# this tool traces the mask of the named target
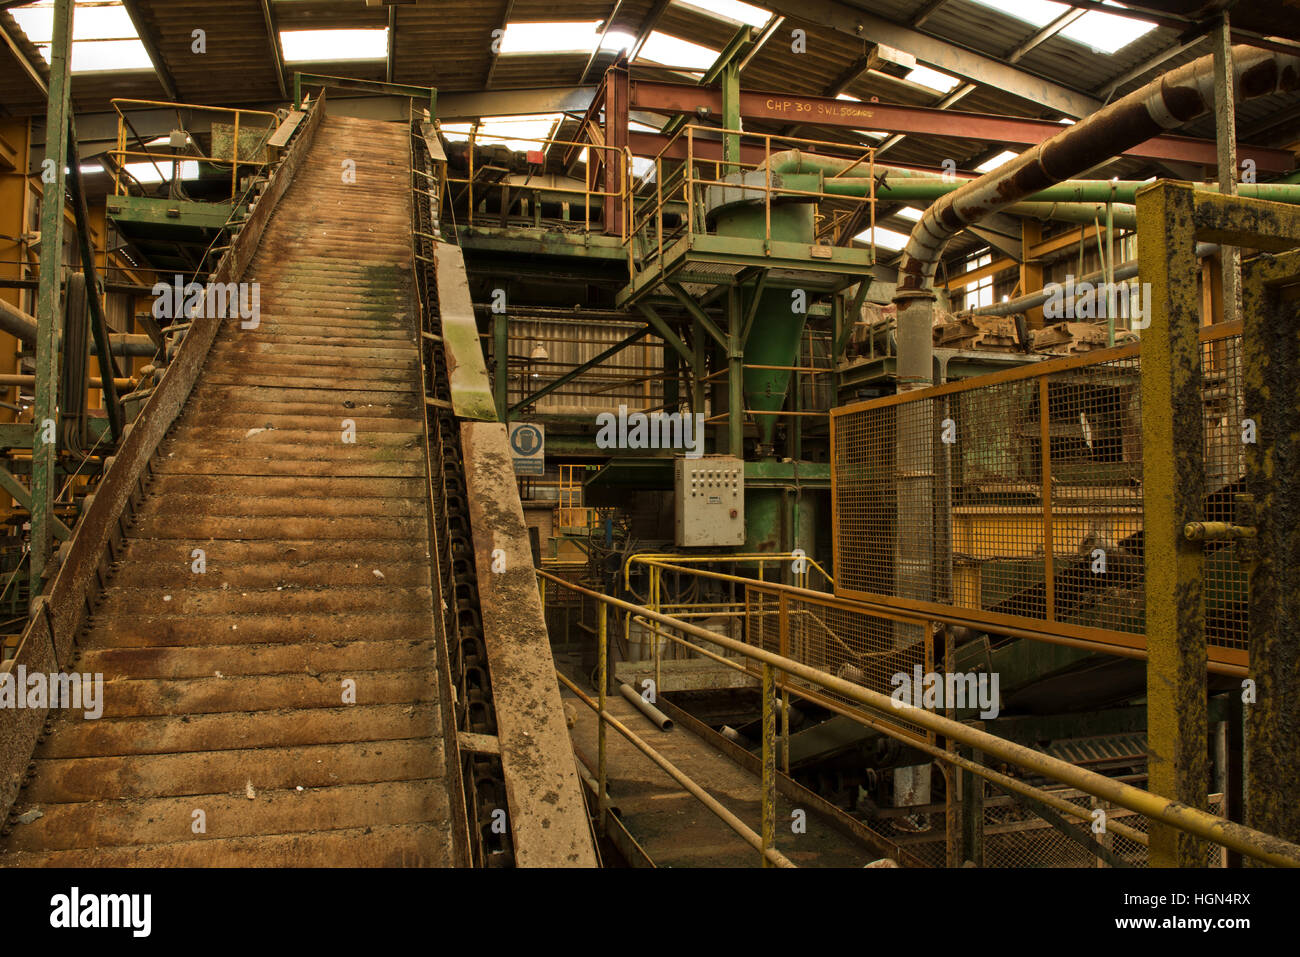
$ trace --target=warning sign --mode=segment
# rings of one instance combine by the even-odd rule
[[[544,434],[542,425],[519,422],[509,424],[509,435],[515,475],[540,476],[544,474]]]

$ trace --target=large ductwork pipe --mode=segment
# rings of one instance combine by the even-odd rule
[[[938,200],[914,227],[900,264],[897,295],[899,342],[898,372],[901,391],[932,383],[933,281],[942,249],[959,231],[991,214],[1095,166],[1159,134],[1178,127],[1208,112],[1214,105],[1213,55],[1208,55],[1167,74],[1071,126],[1018,157]],[[1244,46],[1233,47],[1234,88],[1238,100],[1300,89],[1300,58]]]

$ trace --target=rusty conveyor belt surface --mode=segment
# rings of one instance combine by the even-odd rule
[[[441,865],[453,863],[431,597],[422,395],[411,270],[407,131],[400,125],[327,117],[265,234],[246,280],[260,283],[261,322],[255,330],[226,319],[186,407],[152,462],[151,477],[109,581],[79,642],[78,672],[103,672],[105,709],[99,721],[68,711],[53,717],[0,844],[0,865]],[[343,182],[344,160],[356,161],[356,184]],[[206,573],[194,572],[195,548],[205,551]],[[355,682],[355,704],[344,703],[347,682]],[[346,442],[347,419],[355,426],[355,442]]]

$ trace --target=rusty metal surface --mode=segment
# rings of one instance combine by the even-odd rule
[[[193,394],[153,455],[134,509],[102,570],[103,588],[86,591],[93,612],[60,663],[104,675],[104,714],[97,722],[68,711],[54,717],[14,811],[40,808],[43,816],[26,825],[10,820],[0,847],[0,863],[10,865],[440,865],[452,862],[430,575],[422,415],[411,271],[405,128],[332,117],[323,121],[244,278],[261,283],[261,324],[245,331],[237,318],[221,321],[210,350],[191,331]],[[356,162],[356,186],[341,181],[344,159]],[[141,442],[156,418],[139,421],[131,437]],[[203,549],[206,572],[193,572],[194,549]],[[192,829],[196,809],[205,812],[205,830]],[[346,419],[355,426],[355,441],[345,440]]]
[[[574,764],[522,510],[519,501],[505,425],[469,422],[461,425],[461,442],[475,551],[484,639],[487,649],[516,860],[519,866],[597,866],[579,778]]]
[[[1201,354],[1198,338],[1199,310],[1192,210],[1195,200],[1191,187],[1163,183],[1138,195],[1138,211],[1142,232],[1140,255],[1141,274],[1152,290],[1151,326],[1143,332],[1143,360],[1141,369],[1145,591],[1145,629],[1147,649],[1148,778],[1151,791],[1204,809],[1208,790],[1206,676],[1207,653],[1201,549],[1183,534],[1184,525],[1202,519],[1205,488]],[[1206,856],[1200,842],[1169,827],[1154,823],[1149,836],[1151,866],[1191,866]]]
[[[1300,253],[1248,260],[1243,269],[1243,308],[1248,352],[1247,408],[1259,421],[1259,442],[1248,448],[1249,492],[1254,495],[1259,536],[1251,580],[1251,619],[1252,677],[1257,684],[1255,702],[1246,706],[1247,735],[1245,820],[1248,825],[1293,841],[1300,840],[1300,811],[1294,797],[1295,782],[1300,775],[1300,670],[1298,662],[1300,584],[1295,579],[1300,566],[1300,537],[1297,533],[1300,505],[1300,465],[1294,431],[1300,366],[1300,302],[1293,293],[1300,274]],[[1293,235],[1300,245],[1300,232],[1292,221]]]
[[[60,567],[46,596],[37,600],[35,614],[25,630],[13,666],[24,664],[33,669],[40,662],[53,661],[56,667],[66,664],[73,638],[83,625],[91,592],[99,586],[107,562],[106,549],[118,531],[117,522],[135,494],[148,463],[188,397],[199,374],[219,325],[215,319],[196,319],[164,377],[122,442],[76,529],[75,538],[59,552]],[[294,142],[282,165],[275,171],[258,207],[212,276],[215,283],[240,280],[270,217],[310,148],[325,107],[321,99]],[[30,712],[4,711],[0,723],[0,813],[6,813],[14,799],[37,736]]]

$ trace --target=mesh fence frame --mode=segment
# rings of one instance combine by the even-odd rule
[[[1144,648],[1142,447],[1139,349],[1132,345],[853,405],[831,412],[836,594],[939,615],[952,610],[989,625],[1045,630],[1128,648]],[[1205,521],[1233,521],[1244,479],[1242,348],[1239,322],[1203,331],[1202,364],[1206,480]],[[1246,574],[1231,544],[1208,543],[1203,552],[1207,634],[1211,661],[1244,665],[1247,646]]]

